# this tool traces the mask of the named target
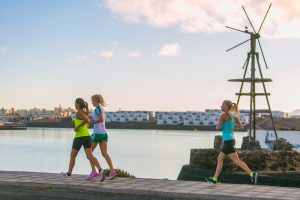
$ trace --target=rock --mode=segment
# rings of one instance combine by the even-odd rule
[[[217,157],[219,153],[220,152],[214,149],[192,149],[191,152],[190,160],[190,164],[192,167],[204,169],[213,169],[216,167],[217,161]]]
[[[287,141],[287,140],[283,138],[279,138],[274,141],[274,145],[273,150],[291,151],[293,151],[294,146]]]
[[[267,151],[257,150],[250,150],[252,151],[246,150],[241,150],[243,151],[239,152],[240,159],[244,161],[248,166],[252,170],[256,170],[254,171],[261,170],[265,170],[267,167]],[[241,170],[238,166],[236,171],[241,171]]]
[[[293,146],[284,139],[277,139],[274,146],[276,150],[272,151],[265,149],[261,149],[259,142],[250,137],[244,137],[243,140],[242,149],[237,149],[237,153],[241,160],[245,162],[249,167],[251,169],[255,171],[292,171],[296,171],[300,170],[300,152],[294,151],[292,150]],[[214,148],[208,149],[191,149],[190,161],[189,165],[191,168],[205,170],[215,170],[217,165],[217,158],[219,154],[222,143],[222,136],[216,136],[214,140]],[[239,172],[243,171],[240,167],[236,165],[231,161],[229,157],[226,157],[223,164],[223,172]]]
[[[247,136],[242,138],[244,139],[243,140],[241,148],[243,150],[250,150],[248,151],[257,150],[261,150],[261,147],[259,141],[255,140],[253,137]]]
[[[214,149],[219,150],[220,151],[222,147],[223,140],[221,135],[217,135],[216,137],[215,135],[214,142]]]

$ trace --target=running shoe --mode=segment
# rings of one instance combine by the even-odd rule
[[[110,174],[107,178],[106,176],[106,180],[113,180],[117,175],[116,171],[110,172]]]
[[[206,181],[214,185],[218,184],[217,183],[217,181],[212,178],[214,177],[208,177],[210,178],[205,178]]]
[[[87,177],[86,175],[86,180],[90,180],[94,178],[98,177],[98,173],[96,172],[91,172]]]
[[[70,177],[72,175],[70,175],[66,172],[61,172],[61,176],[62,175],[65,177]]]
[[[255,185],[257,184],[257,180],[258,174],[257,173],[253,173],[253,176],[251,178],[252,183]]]
[[[98,174],[99,179],[100,177],[100,182],[103,182],[105,179],[105,173],[103,169],[101,169]]]

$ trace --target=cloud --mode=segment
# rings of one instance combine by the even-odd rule
[[[250,27],[241,7],[242,5],[246,5],[246,9],[256,28],[258,28],[269,5],[272,1],[273,4],[262,31],[263,35],[269,38],[300,38],[300,0],[243,0],[211,0],[207,1],[201,0],[149,0],[145,1],[137,0],[105,0],[106,6],[113,12],[127,22],[134,23],[147,23],[155,27],[165,28],[168,27],[175,27],[184,32],[191,33],[196,33],[200,32],[209,33],[223,32],[228,31],[224,26],[227,25],[242,29],[246,24]]]
[[[179,56],[181,53],[181,48],[179,44],[178,43],[174,43],[172,44],[166,44],[163,46],[161,48],[158,53],[159,56]]]
[[[138,51],[131,51],[133,52],[129,52],[127,55],[127,57],[132,58],[139,58],[141,55],[142,54]]]
[[[111,51],[102,51],[101,53],[100,51],[100,56],[104,57],[105,58],[111,58],[113,56],[113,52]]]
[[[75,56],[75,57],[68,60],[67,59],[67,63],[72,64],[77,64],[82,62],[87,61],[89,60],[90,56],[86,55],[84,56]]]
[[[85,55],[81,56],[76,56],[72,58],[67,60],[67,63],[72,64],[76,64],[84,62],[90,62],[93,58],[98,57],[100,57],[108,59],[113,57],[114,53],[111,51],[106,51],[108,50],[103,51],[99,51],[99,52],[94,50],[90,52]]]
[[[8,50],[6,47],[0,47],[0,53],[6,53]]]

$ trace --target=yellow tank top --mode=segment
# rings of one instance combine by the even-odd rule
[[[90,134],[88,130],[88,123],[84,125],[79,128],[75,135],[75,138],[83,137],[88,136],[90,136]],[[75,117],[73,121],[74,121],[75,127],[79,126],[82,122],[83,120],[78,119]]]

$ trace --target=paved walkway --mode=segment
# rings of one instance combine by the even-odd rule
[[[89,181],[85,180],[83,175],[76,175],[66,178],[59,174],[23,172],[14,172],[0,171],[0,199],[71,199],[83,199],[87,198],[92,199],[245,199],[267,199],[300,200],[300,188],[288,188],[268,186],[263,186],[228,184],[221,184],[214,186],[204,182],[176,181],[152,179],[140,179],[116,178],[112,181],[106,181],[100,184],[99,180],[93,180]]]

